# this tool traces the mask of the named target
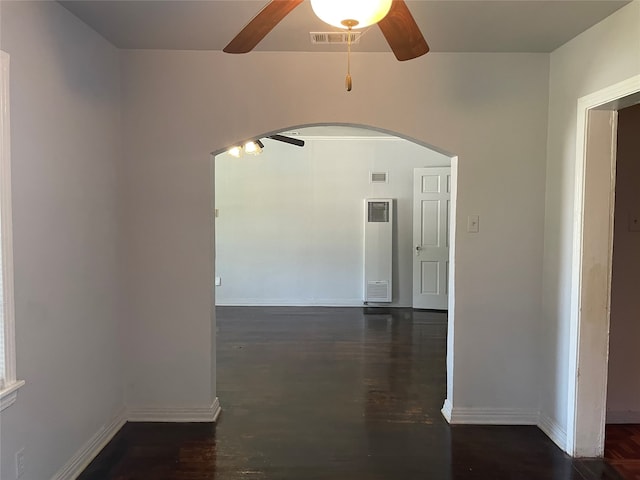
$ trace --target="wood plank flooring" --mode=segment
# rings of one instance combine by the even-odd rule
[[[446,314],[404,309],[381,311],[352,308],[286,308],[226,307],[217,309],[218,335],[218,393],[223,409],[218,425],[129,423],[83,473],[79,480],[132,480],[136,479],[233,480],[245,479],[302,480],[508,480],[572,480],[619,479],[619,475],[603,461],[574,461],[560,451],[540,430],[532,426],[448,426],[440,412],[445,395],[446,375]]]
[[[640,425],[619,425],[615,424],[606,426],[605,435],[605,460],[619,472],[623,478],[630,480],[640,480]]]

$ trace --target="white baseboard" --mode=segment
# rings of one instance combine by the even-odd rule
[[[212,407],[214,412],[213,419],[214,422],[217,422],[220,414],[221,414],[222,410],[218,397],[216,397],[213,403]]]
[[[215,422],[220,413],[221,408],[217,397],[211,406],[205,407],[128,407],[128,421],[133,422]]]
[[[606,416],[606,424],[640,424],[640,411],[632,411],[629,410],[625,411],[607,411]]]
[[[353,299],[326,299],[304,300],[276,299],[254,299],[216,299],[216,306],[223,307],[241,307],[245,306],[256,307],[368,307],[374,307],[378,306],[394,308],[412,308],[412,304],[400,304],[395,302],[387,303],[381,303],[369,302],[367,306],[362,298]]]
[[[566,432],[561,425],[547,415],[534,410],[520,409],[493,409],[453,408],[449,399],[446,399],[441,411],[445,419],[451,424],[475,424],[498,425],[537,425],[561,450],[566,451],[566,441],[567,437]]]
[[[221,407],[217,396],[213,403],[210,407],[194,408],[162,408],[150,407],[122,409],[112,420],[97,431],[52,478],[52,480],[75,480],[90,463],[124,425],[127,421],[136,422],[152,421],[163,422],[216,422],[221,412]]]
[[[78,477],[80,474],[124,425],[127,421],[126,410],[122,409],[110,422],[99,429],[72,457],[52,478],[52,480],[72,480]]]
[[[538,426],[558,447],[564,451],[566,451],[567,434],[565,430],[557,421],[546,414],[541,412],[539,417]]]
[[[448,423],[451,423],[452,415],[452,405],[449,399],[447,397],[444,402],[441,412],[444,417]]]
[[[224,299],[216,298],[216,306],[281,306],[286,307],[303,306],[350,307],[362,307],[365,301],[361,298],[333,299],[305,299],[257,298],[232,298]]]
[[[491,425],[537,425],[539,415],[537,410],[510,408],[465,408],[453,407],[445,402],[442,412],[448,420],[450,424],[468,424]]]

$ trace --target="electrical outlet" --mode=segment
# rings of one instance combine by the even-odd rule
[[[16,468],[16,477],[17,479],[21,478],[24,473],[25,469],[25,465],[24,448],[20,450],[15,454]]]

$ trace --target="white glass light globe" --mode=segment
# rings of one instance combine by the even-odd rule
[[[358,22],[352,28],[363,28],[378,22],[386,16],[390,9],[392,4],[392,0],[311,0],[311,5],[314,12],[320,19],[329,24],[341,28],[347,28],[349,25],[348,21],[354,21]]]

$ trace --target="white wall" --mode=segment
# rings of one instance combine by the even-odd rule
[[[120,157],[119,51],[55,2],[1,2],[1,48],[11,55],[11,76],[10,80],[15,287],[18,377],[27,383],[18,393],[17,402],[1,413],[1,477],[7,480],[15,478],[15,452],[24,447],[26,467],[24,479],[49,479],[104,425],[110,422],[123,406],[122,368],[118,334],[118,300],[117,161]]]
[[[607,421],[614,423],[640,423],[640,377],[636,369],[640,363],[640,352],[637,341],[640,336],[640,322],[637,317],[640,310],[640,297],[637,292],[640,281],[640,224],[634,232],[630,226],[630,219],[640,217],[640,194],[638,190],[640,178],[640,104],[620,111],[618,118],[618,129],[614,244],[612,278],[608,388],[607,405]]]
[[[543,385],[541,406],[544,424],[555,431],[555,439],[563,443],[567,428],[569,336],[572,252],[576,151],[577,99],[640,73],[640,1],[636,0],[558,49],[551,54],[550,76],[545,224],[543,289],[543,321],[541,325],[541,361]]]
[[[123,51],[124,200],[126,204],[127,288],[132,296],[127,315],[130,363],[127,373],[127,402],[135,403],[155,402],[159,405],[205,405],[214,395],[207,384],[214,373],[210,367],[211,266],[209,262],[210,220],[209,154],[245,139],[297,125],[327,123],[367,125],[394,132],[459,156],[458,232],[456,256],[455,377],[451,397],[455,408],[468,408],[472,415],[524,413],[529,420],[538,408],[538,342],[540,315],[548,73],[548,54],[432,54],[402,64],[388,54],[355,54],[353,60],[354,91],[343,91],[343,54],[276,53],[254,52],[247,55],[227,55],[219,52]],[[466,217],[471,214],[480,214],[480,234],[466,234]]]
[[[237,159],[225,153],[216,156],[216,207],[221,215],[216,220],[216,275],[222,276],[222,283],[216,290],[216,305],[363,305],[363,198],[396,198],[396,218],[394,233],[393,306],[412,306],[412,241],[413,168],[418,167],[451,165],[449,157],[396,137],[300,137],[307,143],[303,149],[267,139],[262,140],[266,145],[262,155]],[[388,183],[372,184],[369,180],[370,172],[388,172]]]

